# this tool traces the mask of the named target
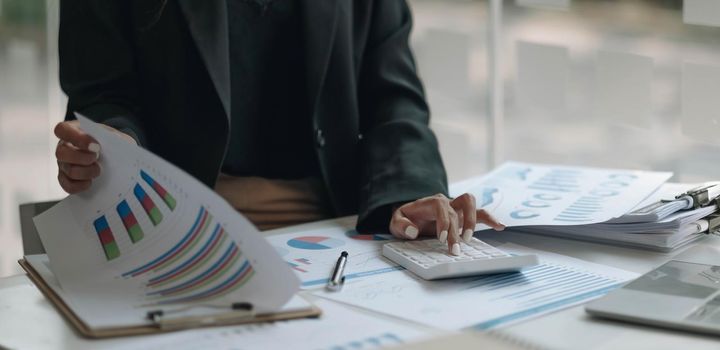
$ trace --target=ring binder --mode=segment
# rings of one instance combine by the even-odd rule
[[[707,207],[712,205],[716,205],[716,211],[704,218],[708,223],[708,229],[704,232],[711,234],[720,235],[720,182],[709,182],[689,190],[684,193],[677,195],[674,200],[664,200],[661,202],[670,202],[680,200],[687,200],[691,202],[691,209],[697,209],[703,207]]]
[[[591,224],[534,226],[517,227],[515,230],[526,232],[602,243],[669,252],[696,240],[702,239],[710,235],[720,235],[720,182],[709,182],[698,185],[671,183],[664,184],[629,212],[606,221]]]
[[[704,207],[712,204],[720,199],[720,182],[710,182],[691,189],[675,197],[675,200],[690,198],[692,199],[692,209],[696,209],[700,207]]]

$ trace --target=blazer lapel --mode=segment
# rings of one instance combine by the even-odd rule
[[[313,116],[317,106],[318,98],[324,82],[333,42],[336,30],[337,10],[337,0],[309,0],[300,2],[304,5],[302,10],[305,39],[305,62],[307,69],[306,73],[310,111]]]
[[[179,0],[184,15],[189,25],[189,29],[220,98],[228,118],[231,116],[231,107],[229,59],[228,18],[227,13],[226,0]]]

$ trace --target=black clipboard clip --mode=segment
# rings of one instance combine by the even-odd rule
[[[175,330],[208,326],[228,324],[251,319],[255,317],[252,303],[242,302],[238,302],[230,305],[230,312],[208,315],[169,317],[174,314],[182,313],[194,308],[204,307],[208,308],[227,309],[227,306],[200,304],[192,305],[182,308],[167,310],[160,309],[148,311],[146,316],[154,325],[163,330]]]

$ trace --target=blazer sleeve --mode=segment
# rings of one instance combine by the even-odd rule
[[[429,127],[429,111],[409,45],[409,37],[412,25],[411,13],[405,0],[379,0],[374,2],[371,24],[359,74],[360,125],[363,138],[361,145],[362,169],[358,227],[359,231],[378,230],[387,230],[393,206],[439,193],[448,194],[447,176],[439,153],[436,137]]]
[[[128,2],[121,0],[61,0],[60,5],[59,56],[60,86],[68,97],[68,102],[65,120],[75,119],[73,112],[78,112],[97,122],[106,124],[130,135],[141,145],[145,144],[145,132],[138,117],[138,91],[137,76],[134,65],[133,50],[130,39],[132,32],[132,18],[129,13]]]

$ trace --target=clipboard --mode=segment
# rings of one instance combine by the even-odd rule
[[[53,289],[43,278],[41,274],[24,258],[17,261],[26,272],[28,277],[81,336],[94,339],[157,334],[194,328],[246,324],[319,317],[322,312],[319,308],[313,305],[306,309],[286,311],[275,313],[268,313],[256,314],[249,312],[233,312],[221,314],[212,317],[212,322],[208,322],[208,317],[171,319],[168,324],[158,323],[150,325],[143,325],[124,327],[90,328]]]

